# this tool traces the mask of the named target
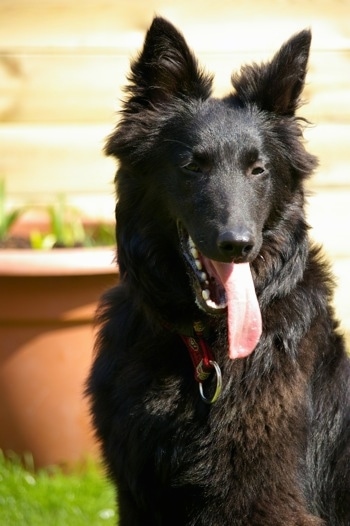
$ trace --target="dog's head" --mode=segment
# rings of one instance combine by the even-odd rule
[[[171,24],[161,18],[155,18],[147,34],[142,52],[132,64],[121,121],[107,143],[107,153],[116,156],[120,163],[116,178],[118,194],[117,219],[119,262],[122,272],[134,277],[139,289],[148,290],[149,303],[161,297],[160,288],[172,289],[171,296],[179,309],[189,301],[188,277],[183,278],[184,261],[198,307],[210,314],[222,314],[232,301],[245,302],[247,311],[252,310],[256,334],[261,330],[251,271],[257,281],[264,273],[261,267],[275,242],[281,252],[290,250],[290,240],[281,226],[289,222],[298,223],[298,228],[306,230],[302,212],[303,200],[302,181],[315,167],[315,159],[306,153],[301,141],[301,127],[295,116],[304,84],[311,38],[310,32],[306,30],[289,39],[269,63],[243,67],[240,73],[232,76],[233,93],[221,100],[211,97],[212,77],[201,69],[182,36]],[[247,314],[238,324],[247,326]],[[236,309],[232,316],[237,320],[240,316]]]

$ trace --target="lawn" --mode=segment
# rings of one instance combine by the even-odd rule
[[[93,464],[78,469],[72,473],[66,474],[57,469],[37,472],[23,468],[19,462],[5,460],[0,451],[0,525],[17,526],[116,526],[117,520],[113,487],[106,481],[100,468]]]

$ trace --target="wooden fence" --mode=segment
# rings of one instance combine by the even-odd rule
[[[350,0],[226,0],[210,1],[130,0],[75,0],[2,0],[0,4],[0,177],[5,177],[9,195],[14,202],[50,201],[58,193],[63,193],[89,213],[109,218],[113,215],[114,199],[113,189],[114,163],[102,155],[103,142],[113,126],[130,58],[141,46],[145,31],[155,12],[167,17],[182,29],[187,39],[207,69],[216,73],[216,93],[220,94],[230,90],[230,73],[243,63],[268,58],[293,33],[305,27],[311,27],[314,35],[306,96],[309,102],[300,112],[315,124],[306,133],[309,149],[320,157],[320,169],[310,184],[309,215],[314,237],[323,243],[333,263],[339,282],[336,297],[336,306],[346,329],[350,329],[350,297],[349,291],[350,238],[347,234],[350,220]]]

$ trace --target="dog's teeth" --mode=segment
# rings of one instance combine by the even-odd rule
[[[200,275],[201,282],[202,281],[206,283],[207,286],[209,284],[207,280],[207,274],[204,272],[203,271]]]
[[[189,237],[188,241],[190,249],[191,248],[195,248],[195,245],[191,237]]]
[[[202,270],[202,264],[200,260],[199,259],[195,259],[195,263],[196,267],[198,270]]]
[[[210,297],[210,291],[207,289],[206,289],[202,291],[202,296],[205,301],[208,301]]]
[[[206,300],[206,305],[207,303],[208,307],[215,309],[219,309],[220,308],[215,302],[210,299]]]
[[[195,247],[191,247],[190,251],[192,256],[193,256],[194,259],[197,259],[199,255],[198,251]]]

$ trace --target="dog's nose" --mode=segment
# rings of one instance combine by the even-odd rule
[[[236,230],[230,230],[222,232],[218,237],[217,244],[219,251],[224,258],[237,262],[242,262],[246,261],[254,246],[255,241],[252,232],[246,229],[239,228]]]

